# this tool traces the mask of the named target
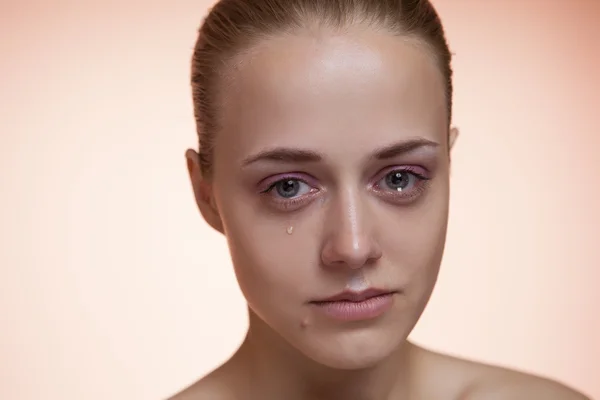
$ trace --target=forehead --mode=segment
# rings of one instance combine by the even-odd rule
[[[228,160],[238,160],[264,148],[280,146],[310,148],[326,154],[361,155],[365,152],[399,140],[420,137],[444,144],[447,131],[447,114],[443,78],[432,54],[426,46],[414,39],[403,38],[384,32],[355,30],[339,34],[308,34],[286,35],[266,40],[239,57],[223,88],[220,112],[221,129],[217,136],[216,155],[226,152]]]

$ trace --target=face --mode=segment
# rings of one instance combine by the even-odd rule
[[[214,173],[209,183],[192,174],[197,193],[204,191],[212,200],[198,200],[204,216],[211,225],[226,234],[238,282],[253,315],[307,357],[327,366],[346,369],[368,367],[385,358],[403,343],[421,315],[434,287],[443,253],[447,226],[449,191],[449,136],[443,78],[431,53],[422,44],[381,32],[355,31],[339,35],[329,34],[284,36],[266,40],[241,57],[223,87],[220,115],[222,125],[215,142]],[[326,301],[340,294],[336,301]]]

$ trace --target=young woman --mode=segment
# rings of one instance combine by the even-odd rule
[[[200,144],[199,152],[187,152],[188,167],[198,206],[207,223],[227,238],[238,282],[249,306],[250,324],[246,339],[231,360],[172,399],[259,400],[342,399],[346,400],[423,399],[582,399],[586,397],[556,382],[427,351],[406,340],[430,299],[443,255],[448,220],[450,155],[458,133],[451,126],[452,104],[451,56],[440,20],[429,0],[222,0],[215,5],[202,26],[193,59],[193,96]]]

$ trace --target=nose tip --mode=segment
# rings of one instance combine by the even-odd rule
[[[322,261],[325,266],[344,266],[353,269],[358,269],[364,266],[371,264],[377,260],[382,256],[381,250],[373,238],[366,235],[349,232],[340,232],[328,240],[325,244],[322,251]]]
[[[344,266],[348,268],[357,269],[374,262],[382,256],[380,248],[374,236],[369,223],[373,221],[372,215],[367,215],[369,210],[367,204],[360,197],[362,191],[350,189],[342,193],[337,202],[332,202],[325,221],[327,236],[321,252],[322,263],[326,266]]]

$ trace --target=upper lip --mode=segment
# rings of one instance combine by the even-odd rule
[[[315,303],[324,302],[346,301],[355,302],[359,302],[364,301],[370,298],[393,293],[393,291],[381,289],[376,289],[375,288],[362,291],[358,292],[350,291],[344,291],[340,293],[333,296],[315,301]]]

